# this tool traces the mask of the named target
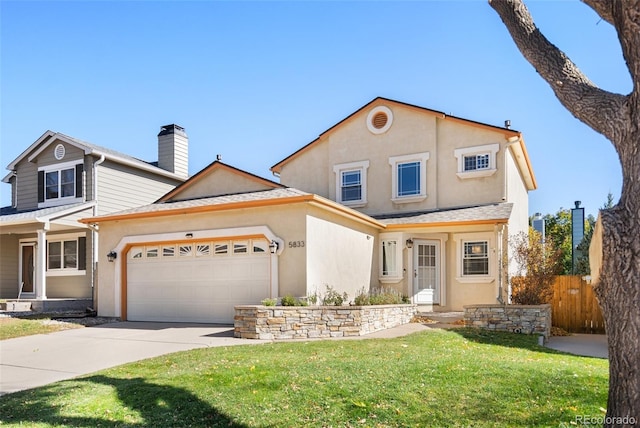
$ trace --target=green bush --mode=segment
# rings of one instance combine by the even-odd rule
[[[326,292],[322,299],[322,304],[326,306],[342,306],[344,302],[348,300],[348,295],[346,292],[342,294],[335,290],[330,286],[326,284]]]
[[[277,302],[277,299],[273,298],[266,298],[261,301],[262,305],[267,306],[275,306]]]
[[[400,293],[394,289],[388,288],[377,289],[367,292],[364,288],[359,291],[359,293],[354,300],[354,304],[358,306],[373,305],[405,304],[410,303],[410,298],[407,296]]]
[[[289,293],[281,298],[281,305],[284,306],[296,306],[297,299],[291,295]]]
[[[363,288],[362,288],[358,291],[358,295],[354,298],[354,305],[357,306],[365,306],[370,305],[370,300],[368,291],[367,291]]]

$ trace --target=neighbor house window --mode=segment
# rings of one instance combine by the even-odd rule
[[[392,168],[392,200],[397,203],[416,202],[423,200],[427,197],[426,188],[427,178],[426,180],[427,161],[429,158],[429,152],[393,157],[388,160]]]
[[[64,164],[53,165],[41,168],[38,172],[38,202],[40,206],[51,206],[57,203],[65,203],[79,201],[83,194],[83,164],[64,163]]]
[[[47,240],[47,274],[53,274],[58,273],[63,274],[71,272],[86,271],[86,238],[83,236],[68,236],[56,238]]]
[[[463,266],[463,275],[489,275],[489,264],[488,241],[464,241]]]
[[[367,169],[369,166],[369,161],[363,161],[336,165],[335,164],[334,169],[336,176],[336,201],[349,206],[364,206],[367,201]]]
[[[454,150],[454,155],[457,159],[458,166],[457,171],[457,176],[462,179],[484,177],[492,175],[497,171],[496,166],[496,155],[499,149],[499,144],[492,144],[487,145],[463,148]]]

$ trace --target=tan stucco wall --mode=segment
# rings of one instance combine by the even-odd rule
[[[198,197],[209,196],[214,196],[226,194],[239,193],[272,189],[274,187],[259,182],[259,181],[225,169],[218,169],[211,173],[195,181],[170,199],[171,200],[181,200]]]
[[[306,296],[310,288],[310,284],[325,280],[333,282],[334,274],[326,276],[326,272],[321,272],[323,268],[338,264],[339,260],[334,249],[351,245],[356,240],[361,239],[366,240],[366,234],[374,235],[376,229],[371,226],[365,226],[338,215],[305,203],[300,203],[287,206],[276,206],[187,215],[160,217],[137,220],[129,220],[101,223],[100,228],[98,310],[101,315],[117,317],[114,285],[116,281],[116,263],[109,263],[106,259],[106,254],[117,246],[125,236],[152,235],[163,233],[204,231],[259,226],[267,226],[278,237],[284,240],[284,249],[278,257],[278,296],[289,294],[296,296]],[[369,256],[359,252],[350,256],[348,267],[354,269],[351,279],[358,275],[365,275],[363,260],[370,256],[372,249],[368,248]],[[320,243],[318,239],[321,233],[327,239],[327,234],[333,239],[334,253],[329,255],[324,243]],[[354,230],[349,231],[338,225],[327,226],[326,221],[334,221]],[[307,273],[308,265],[314,266],[313,281],[309,280]],[[305,246],[289,247],[289,243],[303,242]],[[362,280],[353,280],[359,288],[364,285]],[[312,225],[313,232],[308,235],[308,224]],[[119,259],[125,259],[125,254],[118,254]],[[157,237],[149,237],[150,241],[157,240]],[[367,249],[359,245],[358,250]],[[367,279],[370,274],[370,269],[366,274]],[[341,282],[346,287],[351,285]],[[321,259],[313,261],[313,257]],[[331,259],[324,259],[325,255]]]
[[[370,233],[361,232],[312,215],[307,215],[307,240],[306,244],[307,258],[307,295],[323,295],[329,286],[342,293],[346,291],[350,302],[354,299],[360,290],[369,290],[371,283],[372,264],[375,239]]]
[[[375,214],[425,210],[497,202],[501,202],[504,195],[504,147],[506,143],[504,134],[500,131],[464,124],[459,121],[438,118],[432,114],[405,106],[387,103],[380,101],[346,120],[323,136],[321,141],[284,165],[280,175],[282,184],[319,194],[337,201],[335,165],[369,160],[367,176],[367,204],[359,210],[368,214]],[[419,202],[397,204],[392,201],[392,167],[389,163],[390,157],[414,154],[429,152],[427,164],[427,198]],[[495,160],[497,171],[493,176],[469,179],[458,179],[458,162],[454,154],[454,149],[496,144],[501,145]],[[376,135],[368,131],[366,122],[369,111],[380,105],[388,106],[393,114],[393,124],[386,133]]]

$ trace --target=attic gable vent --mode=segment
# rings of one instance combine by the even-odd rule
[[[66,150],[64,145],[63,144],[59,144],[55,147],[54,154],[56,160],[62,160],[64,157],[66,153]]]
[[[383,128],[386,124],[388,120],[388,119],[387,115],[383,112],[378,112],[374,117],[372,123],[374,128],[379,129]]]
[[[393,120],[393,116],[392,111],[388,108],[384,106],[379,106],[372,109],[369,113],[367,117],[367,122],[366,124],[369,131],[374,134],[381,134],[385,132],[389,129],[392,124]]]

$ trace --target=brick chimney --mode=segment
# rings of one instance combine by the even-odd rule
[[[183,127],[173,124],[161,126],[161,130],[158,136],[158,166],[161,168],[186,178],[188,177],[188,138]]]

